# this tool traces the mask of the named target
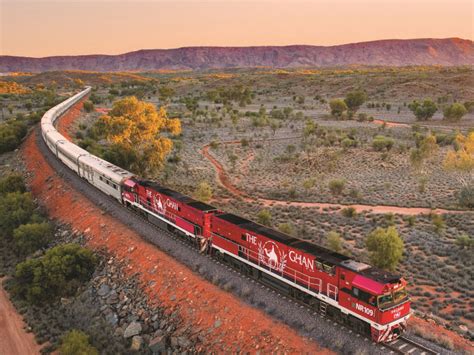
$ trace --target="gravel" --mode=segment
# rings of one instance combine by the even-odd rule
[[[368,339],[353,333],[343,326],[320,316],[297,303],[254,281],[241,275],[231,268],[217,262],[208,256],[203,255],[182,241],[172,238],[170,233],[159,229],[145,221],[105,194],[99,193],[97,189],[90,185],[65,166],[50,152],[41,138],[38,126],[36,138],[39,149],[56,172],[60,176],[91,201],[109,214],[118,219],[163,251],[191,269],[197,270],[200,275],[209,281],[220,280],[220,286],[231,283],[234,287],[231,292],[239,297],[246,303],[263,311],[293,328],[300,334],[313,340],[321,346],[343,353],[353,353],[386,354],[387,348],[373,343]],[[451,353],[444,349],[438,348],[439,352],[443,354]],[[431,343],[429,347],[436,348]]]

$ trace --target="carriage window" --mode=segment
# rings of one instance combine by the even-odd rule
[[[323,270],[323,266],[321,262],[317,261],[316,262],[316,266],[318,270]]]
[[[334,273],[334,266],[326,265],[328,264],[323,264],[323,268],[326,273],[333,275]]]

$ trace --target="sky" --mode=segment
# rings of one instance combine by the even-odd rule
[[[0,0],[0,55],[15,55],[39,57],[57,55],[100,54],[117,54],[141,49],[174,48],[189,46],[236,46],[301,44],[316,45],[333,45],[382,39],[437,38],[459,37],[474,40],[473,6],[474,0],[284,0],[124,0]]]

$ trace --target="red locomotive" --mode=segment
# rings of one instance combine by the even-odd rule
[[[400,276],[378,269],[322,247],[290,236],[233,214],[222,212],[214,207],[159,185],[153,182],[132,178],[127,180],[122,187],[123,203],[143,212],[150,221],[186,237],[198,244],[203,252],[208,252],[234,265],[244,272],[308,304],[321,312],[350,325],[367,334],[376,342],[387,342],[396,339],[406,328],[407,321],[410,316],[410,302],[405,290],[406,282]]]

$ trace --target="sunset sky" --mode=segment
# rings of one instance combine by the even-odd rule
[[[173,48],[187,46],[207,46],[289,45],[293,44],[331,45],[380,39],[399,38],[435,38],[458,37],[473,40],[473,0],[323,0],[304,1],[282,0],[209,0],[205,1],[125,0],[120,1],[110,0],[0,0],[0,54],[32,56],[91,54],[116,54],[140,49],[163,48]]]

